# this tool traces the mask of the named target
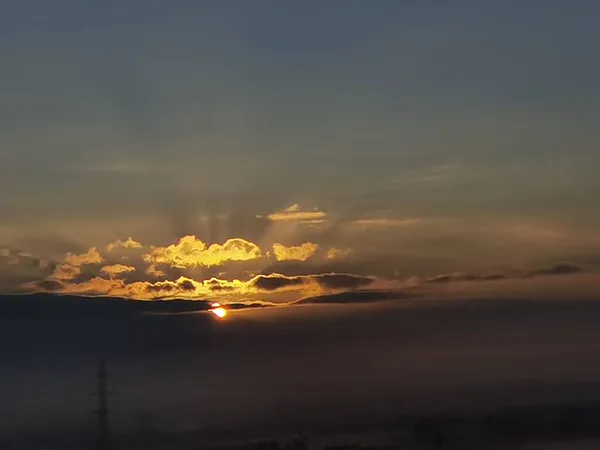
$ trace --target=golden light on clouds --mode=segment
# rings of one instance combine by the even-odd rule
[[[300,205],[297,203],[291,205],[285,209],[285,212],[296,212],[300,210]]]
[[[275,256],[278,261],[289,261],[287,260],[305,261],[315,255],[319,247],[317,244],[307,242],[297,246],[285,246],[279,243],[275,243],[273,246],[273,251]]]
[[[314,223],[321,223],[327,218],[327,214],[323,211],[314,208],[312,211],[303,211],[299,204],[293,204],[281,211],[275,212],[268,215],[267,218],[272,221],[290,221]]]
[[[196,300],[216,297],[230,301],[263,301],[262,297],[285,293],[318,294],[335,290],[353,289],[365,283],[371,283],[371,278],[337,273],[291,276],[275,272],[278,262],[288,261],[305,262],[312,258],[323,260],[338,258],[346,255],[348,251],[334,248],[321,252],[318,244],[309,242],[289,246],[276,242],[271,245],[273,252],[263,252],[257,244],[242,238],[231,238],[220,244],[210,245],[190,234],[167,246],[145,247],[131,238],[116,241],[106,246],[104,255],[95,247],[82,254],[68,253],[53,266],[53,271],[37,281],[25,283],[28,290],[84,295],[115,296],[145,300],[177,298]],[[246,262],[264,259],[263,268],[275,264],[270,272],[257,274],[255,265],[229,266],[230,262]],[[124,259],[113,251],[126,248],[143,249],[128,256],[129,264],[120,263]],[[129,281],[125,274],[140,271],[136,281]],[[299,208],[293,205],[292,213]]]
[[[78,254],[67,253],[64,258],[63,262],[71,266],[78,267],[88,264],[99,264],[105,261],[96,248],[91,248],[85,253],[77,255]]]
[[[426,289],[447,286],[449,290],[467,283],[484,283],[581,273],[582,269],[576,265],[561,264],[550,268],[529,271],[486,274],[454,273],[422,278],[416,277],[410,282],[387,278],[383,275],[372,274],[348,273],[331,262],[348,257],[354,250],[347,248],[329,247],[325,249],[310,241],[290,246],[275,242],[270,245],[271,253],[263,251],[255,244],[242,238],[231,238],[220,244],[209,245],[194,236],[185,236],[175,243],[164,247],[142,247],[142,251],[129,254],[130,265],[121,264],[122,255],[112,253],[115,248],[140,248],[132,238],[114,245],[110,251],[107,245],[103,254],[95,247],[82,254],[67,253],[63,258],[55,260],[35,281],[21,282],[22,292],[46,292],[75,295],[120,297],[143,300],[178,299],[218,302],[220,306],[213,306],[210,312],[221,319],[228,315],[228,307],[257,304],[288,305],[302,299],[342,294],[331,301],[344,301],[361,297],[365,290]],[[399,223],[394,219],[370,219],[363,222],[364,226],[392,226]],[[327,267],[334,270],[324,272],[322,262],[327,262]],[[13,253],[5,251],[1,254],[10,257]],[[126,275],[135,271],[135,279]],[[260,259],[260,263],[243,263]],[[293,206],[291,213],[297,211],[299,207]],[[229,265],[235,260],[241,265]],[[296,264],[283,264],[293,260]]]
[[[120,240],[111,243],[107,246],[107,250],[110,252],[119,249],[131,249],[142,248],[142,244],[141,243],[134,240],[130,237],[124,241]]]
[[[333,260],[334,259],[341,259],[346,257],[351,253],[351,249],[341,249],[333,247],[326,252],[325,257],[327,259]]]
[[[178,243],[165,247],[155,247],[143,257],[144,261],[152,265],[158,265],[162,264],[177,268],[206,267],[218,266],[229,261],[246,261],[262,257],[262,253],[257,245],[242,238],[233,238],[229,239],[222,244],[213,244],[207,247],[206,243],[193,236],[186,236],[180,239]]]
[[[155,278],[160,278],[166,276],[165,272],[158,269],[157,269],[155,265],[151,265],[146,269],[145,273]]]
[[[115,277],[121,274],[135,271],[136,269],[134,267],[121,264],[116,264],[114,265],[104,266],[101,270],[101,272],[106,274],[110,276],[111,277]]]
[[[70,280],[74,279],[82,273],[80,267],[77,267],[66,264],[60,264],[55,267],[51,277],[56,279],[65,281],[66,280]]]
[[[100,264],[104,262],[104,259],[96,248],[92,248],[85,253],[79,254],[67,253],[59,264],[55,268],[50,278],[66,281],[67,280],[73,280],[81,274],[81,267],[85,265]]]

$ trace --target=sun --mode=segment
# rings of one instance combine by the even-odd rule
[[[220,304],[215,302],[211,304],[211,308],[209,311],[213,314],[220,319],[224,318],[227,314],[227,310],[220,305]]]

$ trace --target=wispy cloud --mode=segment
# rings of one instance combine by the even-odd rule
[[[359,219],[352,222],[353,225],[366,228],[371,227],[379,227],[388,228],[405,227],[415,225],[421,223],[423,219],[415,218],[396,218],[377,217],[373,218]]]
[[[334,247],[330,247],[325,254],[325,258],[331,260],[342,259],[347,257],[352,253],[352,249],[347,248],[345,249],[338,248]]]
[[[421,168],[403,171],[399,173],[394,177],[387,180],[386,184],[392,186],[415,188],[422,188],[435,187],[458,179],[466,174],[466,169],[464,164],[454,163],[448,163]]]
[[[327,217],[326,213],[316,208],[312,210],[302,210],[300,204],[293,204],[283,210],[272,213],[267,215],[267,218],[272,221],[291,221],[296,222],[319,223],[324,221]],[[261,216],[256,216],[260,218]]]

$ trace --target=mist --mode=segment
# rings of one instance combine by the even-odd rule
[[[572,300],[490,299],[405,299],[353,305],[308,305],[233,311],[221,321],[202,310],[201,301],[197,311],[157,313],[129,305],[134,302],[115,299],[79,299],[71,304],[98,304],[89,308],[64,306],[64,297],[36,296],[31,308],[14,309],[14,303],[3,299],[0,347],[4,362],[0,375],[0,418],[4,428],[12,430],[40,427],[87,427],[93,425],[95,378],[99,358],[105,358],[109,369],[111,424],[114,429],[130,430],[142,414],[152,414],[158,427],[169,430],[262,427],[298,429],[344,421],[374,421],[400,414],[419,414],[459,408],[497,408],[511,403],[565,400],[600,394],[600,388],[593,383],[600,375],[599,305],[595,301]],[[62,305],[55,314],[39,307],[40,301]]]

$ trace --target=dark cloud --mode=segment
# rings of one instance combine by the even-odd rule
[[[265,275],[274,274],[283,274],[289,276],[303,276],[322,273],[348,273],[363,276],[375,276],[385,278],[397,278],[398,274],[398,263],[396,255],[392,257],[388,255],[365,256],[357,253],[348,255],[348,257],[328,260],[329,259],[314,258],[303,262],[293,261],[283,261],[271,262],[265,267],[260,267],[260,273]],[[322,248],[326,249],[331,246],[325,242],[321,242],[317,239],[312,238],[312,241],[319,244]],[[427,261],[421,265],[425,266],[430,263]],[[343,248],[350,247],[352,245],[347,245]]]
[[[203,311],[208,311],[210,307],[210,302],[202,300],[194,301],[174,299],[170,300],[162,300],[142,301],[111,297],[88,297],[47,293],[47,294],[13,295],[0,295],[0,315],[7,318],[16,315],[22,316],[26,315],[45,316],[68,316],[89,312],[95,315],[112,315],[116,318],[120,317],[127,317],[133,314],[147,314],[151,313],[164,314]],[[60,281],[46,280],[42,282],[47,290],[57,290],[61,283]]]
[[[503,273],[494,273],[482,275],[458,273],[450,274],[442,274],[431,277],[424,280],[425,283],[442,284],[454,282],[469,281],[492,281],[510,279],[529,278],[543,276],[551,276],[584,273],[585,269],[577,265],[569,263],[561,263],[545,268],[527,272],[514,270]]]
[[[312,279],[316,280],[319,285],[327,289],[355,289],[366,286],[374,282],[375,278],[348,274],[336,274],[332,273],[330,274],[324,274],[311,276]]]
[[[445,275],[439,275],[429,278],[424,281],[427,283],[448,283],[454,280],[453,276],[451,275],[443,274]]]
[[[146,288],[146,291],[151,292],[170,292],[174,291],[176,287],[174,283],[168,282],[162,282],[160,281],[153,284],[148,284]]]
[[[411,295],[405,292],[380,290],[372,290],[368,291],[356,291],[316,296],[305,298],[298,301],[294,304],[341,304],[364,303],[376,302],[395,299],[411,298]]]
[[[178,285],[179,289],[186,291],[194,291],[195,289],[195,287],[192,281],[188,280],[184,280],[178,283]]]
[[[148,292],[154,293],[159,292],[169,293],[177,291],[192,292],[197,288],[192,281],[188,279],[185,279],[177,282],[167,281],[160,281],[152,284],[148,284],[145,289]]]
[[[440,284],[453,282],[458,281],[480,281],[498,279],[497,277],[502,277],[501,275],[495,274],[484,275],[482,276],[470,274],[454,273],[456,274],[443,274],[434,276],[426,279],[425,282],[428,283],[440,283]]]
[[[502,280],[508,278],[508,276],[504,274],[488,274],[490,275],[485,275],[482,277],[481,278],[482,280],[487,281]]]
[[[232,310],[255,309],[265,308],[269,308],[277,306],[277,305],[270,303],[255,302],[249,303],[233,302],[235,303],[229,303],[225,305],[226,308]]]
[[[582,273],[586,271],[580,266],[569,263],[561,263],[555,265],[548,268],[535,271],[530,274],[532,276],[560,275],[573,274]]]
[[[330,273],[323,274],[300,276],[287,276],[279,274],[265,275],[260,275],[255,278],[253,282],[253,286],[260,290],[269,291],[273,291],[290,287],[299,286],[313,282],[318,284],[322,288],[330,290],[345,289],[355,289],[366,286],[372,283],[375,279],[371,277],[367,277],[350,274],[345,274]]]
[[[34,284],[40,280],[45,279],[52,273],[55,268],[55,264],[25,252],[12,248],[0,246],[0,293],[17,292],[23,292],[23,285],[30,283]]]
[[[281,275],[260,275],[255,278],[253,282],[253,286],[258,289],[266,291],[273,291],[289,287],[299,286],[306,283],[307,279],[304,277],[289,277]]]
[[[218,292],[231,292],[235,290],[236,288],[232,286],[216,284],[211,284],[209,288],[211,291]]]
[[[45,291],[51,291],[51,292],[64,290],[63,289],[65,288],[65,284],[58,280],[49,279],[45,280],[41,280],[35,284],[41,289]]]

